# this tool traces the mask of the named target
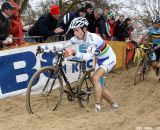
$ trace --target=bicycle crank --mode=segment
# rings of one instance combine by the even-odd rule
[[[67,96],[68,101],[71,101],[69,102],[74,101],[74,97],[72,96],[68,93]]]

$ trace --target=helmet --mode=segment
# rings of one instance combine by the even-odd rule
[[[89,23],[88,22],[86,18],[80,17],[76,17],[78,18],[75,18],[71,21],[70,28],[71,29],[77,28],[81,27],[88,26]]]
[[[151,21],[154,23],[160,23],[160,17],[158,17],[153,20]]]

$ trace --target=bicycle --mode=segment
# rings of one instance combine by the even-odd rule
[[[144,52],[143,55],[141,53],[141,58],[138,63],[136,71],[134,77],[134,85],[135,85],[142,80],[145,80],[147,77],[148,73],[151,69],[152,61],[151,63],[151,58],[153,54],[153,52],[152,47],[147,47],[149,48],[141,46],[140,47],[136,47],[142,50]],[[160,80],[160,61],[159,59],[158,64],[159,71],[157,75],[159,82]],[[153,44],[148,44],[151,45]]]
[[[37,113],[40,109],[40,111],[44,111],[44,109],[48,109],[48,108],[54,111],[58,110],[59,107],[61,103],[64,91],[67,95],[68,102],[69,101],[73,101],[78,98],[78,103],[80,107],[85,107],[86,105],[90,105],[91,102],[89,102],[90,98],[93,98],[94,88],[91,78],[93,74],[94,70],[93,68],[88,70],[87,70],[85,61],[77,60],[69,60],[75,62],[76,62],[80,64],[80,70],[77,81],[75,87],[73,87],[67,78],[67,77],[63,69],[63,67],[62,63],[64,60],[64,50],[60,51],[50,52],[50,53],[57,56],[54,58],[56,59],[55,66],[46,66],[42,68],[35,73],[30,80],[28,84],[26,95],[26,108],[29,114]],[[43,86],[38,87],[35,85],[38,79],[44,75],[46,75],[45,76],[43,80]],[[65,90],[64,88],[63,83],[64,81],[66,85]]]
[[[144,47],[142,48],[144,52],[144,56],[142,56],[138,63],[135,73],[134,78],[134,85],[135,85],[139,82],[146,79],[149,71],[151,70],[151,60],[152,54],[152,50],[153,49]]]

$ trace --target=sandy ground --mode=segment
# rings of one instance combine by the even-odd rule
[[[139,84],[135,86],[133,84],[133,78],[135,67],[128,70],[118,71],[109,74],[107,80],[108,83],[107,87],[108,89],[116,99],[120,106],[118,109],[113,110],[107,102],[103,101],[103,112],[95,113],[92,109],[88,110],[79,108],[78,104],[75,102],[68,102],[65,95],[59,110],[55,112],[51,111],[45,111],[39,114],[39,116],[30,114],[28,114],[25,108],[25,96],[21,97],[17,97],[0,100],[0,130],[144,130],[148,127],[153,128],[150,130],[159,130],[158,127],[160,127],[160,82],[158,82],[153,72],[149,75],[148,80]]]

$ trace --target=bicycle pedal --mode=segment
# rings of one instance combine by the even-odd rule
[[[82,98],[81,99],[82,101],[86,101],[86,99]]]
[[[68,94],[70,92],[68,90],[64,90],[62,91]]]
[[[75,88],[71,88],[71,89],[73,92],[74,94],[75,92]],[[66,93],[69,93],[69,90],[62,90]]]
[[[86,91],[86,94],[90,94],[94,92],[94,90],[89,90],[91,91]]]
[[[87,87],[87,92],[94,92],[94,88],[92,87],[88,88]]]
[[[85,95],[86,93],[86,91],[82,91],[77,95]]]

